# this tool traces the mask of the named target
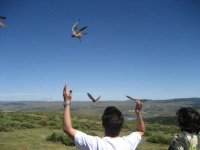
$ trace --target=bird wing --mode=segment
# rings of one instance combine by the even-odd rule
[[[78,20],[72,27],[72,32],[77,31],[78,31],[78,24],[80,20],[79,18]]]
[[[129,96],[125,96],[131,100],[135,100],[135,99]]]
[[[80,29],[78,30],[81,31],[85,30],[85,29],[89,26],[86,26]]]
[[[74,24],[72,27],[72,32],[74,32],[78,30],[78,28],[77,24]]]
[[[99,100],[101,96],[100,96],[95,100],[98,101]]]
[[[0,19],[6,19],[6,17],[2,16],[0,16]]]
[[[96,101],[90,93],[87,93],[88,97],[94,102]]]

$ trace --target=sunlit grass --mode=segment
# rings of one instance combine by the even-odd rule
[[[35,150],[56,149],[60,150],[65,149],[72,150],[76,150],[75,146],[70,146],[74,144],[68,144],[69,139],[66,136],[62,129],[63,117],[61,112],[28,112],[17,112],[5,113],[0,112],[0,150]],[[178,132],[178,130],[174,125],[170,125],[151,122],[145,122],[146,128],[146,133],[137,149],[140,150],[145,150],[149,149],[158,150],[162,150],[167,149],[170,139],[172,134]],[[79,130],[83,131],[91,135],[95,135],[103,137],[103,129],[101,125],[101,118],[87,115],[80,115],[74,114],[72,118],[73,126]],[[135,121],[130,121],[125,121],[122,131],[120,135],[126,135],[136,130],[136,126]]]

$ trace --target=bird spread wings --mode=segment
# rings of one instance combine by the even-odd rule
[[[98,102],[101,96],[100,96],[96,99],[89,93],[87,93],[88,97],[94,102],[96,102],[94,103]]]
[[[84,30],[89,26],[85,26],[79,29],[78,26],[78,24],[80,20],[79,18],[78,20],[72,27],[72,37],[75,38],[81,39],[82,36],[88,33],[84,32]]]

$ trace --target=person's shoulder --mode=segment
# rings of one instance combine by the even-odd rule
[[[98,136],[92,135],[91,135],[81,131],[77,130],[75,136],[76,137],[83,137],[90,138],[99,139],[103,139]]]
[[[100,137],[96,136],[90,135],[81,131],[78,131],[77,129],[77,131],[74,138],[75,145],[78,147],[76,148],[83,149],[84,146],[84,149],[96,149],[96,148],[98,145],[98,143],[103,143],[100,141],[102,141]]]
[[[180,132],[173,135],[173,140],[178,141],[185,139],[187,139],[187,136],[190,134],[184,131],[182,132]]]
[[[194,143],[195,142],[196,144],[196,138],[197,138],[196,134],[191,134],[187,132],[183,131],[181,132],[173,135],[173,137],[172,142],[171,142],[169,150],[174,149],[190,149],[190,144]]]
[[[136,131],[134,132],[133,132],[129,135],[133,135],[142,137],[144,134],[143,132]]]
[[[142,138],[142,134],[141,136],[140,132],[136,131],[137,132],[133,132],[128,135],[122,137],[125,138],[137,139],[141,140]]]

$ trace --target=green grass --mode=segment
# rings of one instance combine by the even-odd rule
[[[71,150],[76,150],[73,141],[63,132],[62,127],[62,113],[58,112],[10,112],[8,113],[0,112],[0,149],[3,150],[46,150],[55,149],[60,150],[64,149]],[[146,133],[141,143],[137,149],[140,150],[162,150],[167,149],[172,134],[178,132],[178,129],[173,125],[165,124],[161,124],[157,122],[145,122],[146,129]],[[91,135],[95,135],[103,137],[103,129],[101,125],[101,118],[93,116],[85,115],[73,114],[72,122],[74,127]],[[121,135],[125,135],[129,134],[133,131],[135,131],[135,126],[136,126],[134,121],[125,121],[124,126],[122,130]]]
[[[66,146],[60,143],[61,142],[54,143],[46,140],[47,136],[51,134],[53,131],[49,129],[45,128],[38,128],[36,129],[32,129],[16,130],[12,132],[1,132],[0,135],[0,144],[1,150],[32,150],[36,149],[38,150],[51,149],[55,149],[62,150],[66,149]]]

